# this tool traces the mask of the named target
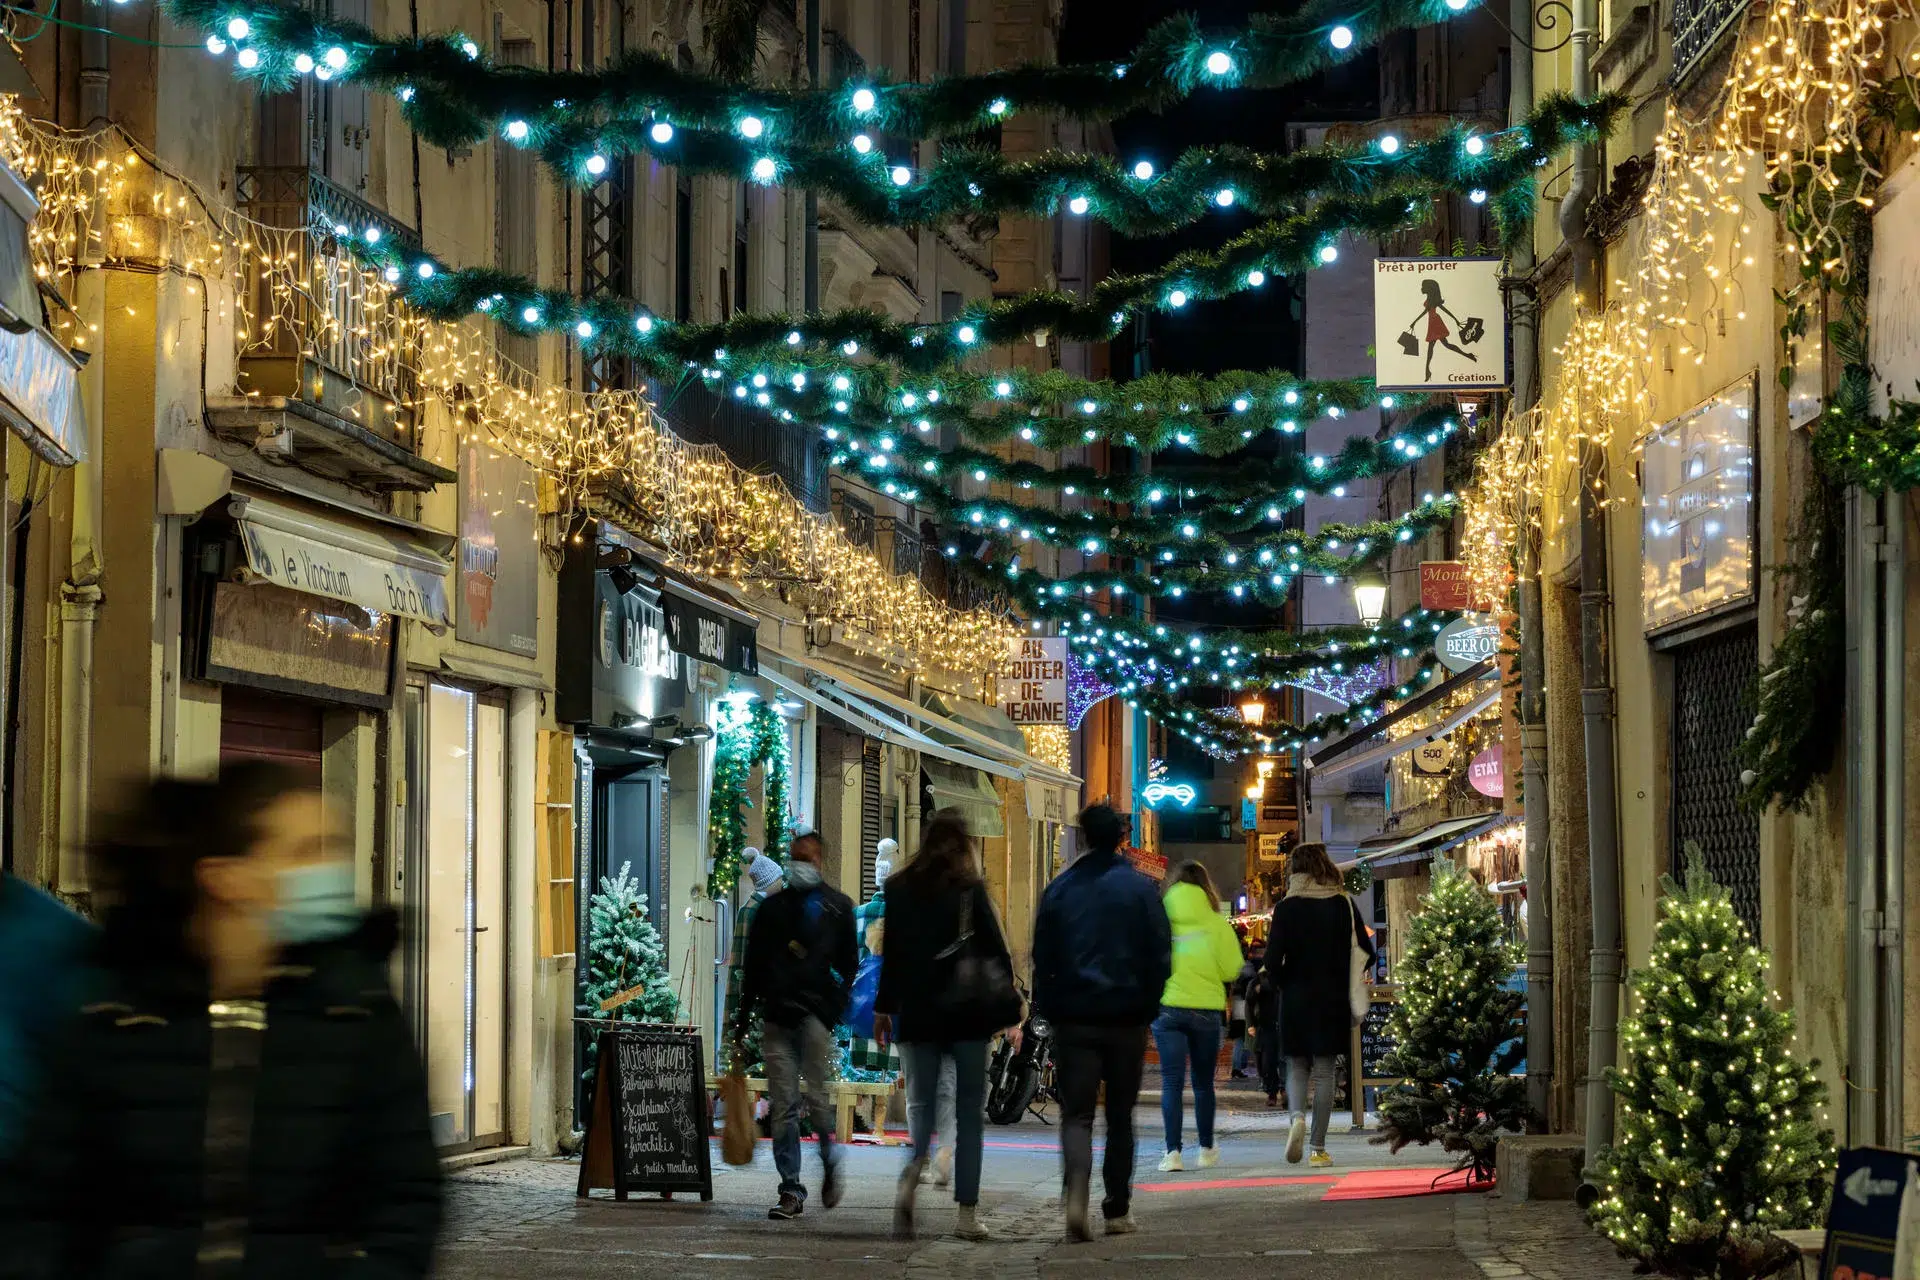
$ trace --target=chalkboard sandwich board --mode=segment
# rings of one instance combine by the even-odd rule
[[[607,1024],[599,1040],[592,1107],[577,1192],[582,1198],[593,1188],[610,1188],[621,1201],[636,1191],[670,1196],[677,1191],[698,1192],[703,1200],[712,1200],[710,1126],[703,1065],[706,1060],[702,1039],[695,1028],[627,1023]]]
[[[1397,988],[1388,984],[1377,984],[1370,989],[1370,1002],[1366,1016],[1353,1030],[1352,1050],[1349,1055],[1349,1091],[1355,1131],[1365,1128],[1365,1088],[1399,1084],[1401,1077],[1385,1074],[1384,1060],[1397,1045],[1388,1028],[1397,997]]]

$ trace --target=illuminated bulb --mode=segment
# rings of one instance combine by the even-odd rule
[[[1145,160],[1140,160],[1133,168],[1133,174],[1139,181],[1146,181],[1152,178],[1155,172],[1154,167],[1151,163]]]
[[[1330,44],[1337,50],[1344,50],[1350,48],[1354,42],[1354,34],[1349,27],[1341,25],[1333,28],[1329,35]]]
[[[650,127],[649,136],[654,143],[663,145],[671,141],[674,136],[674,128],[668,121],[658,120]]]
[[[1324,264],[1330,264],[1338,259],[1338,249],[1332,245],[1325,245],[1319,251],[1319,259]]]
[[[1267,277],[1264,271],[1256,268],[1248,272],[1246,279],[1248,286],[1256,288],[1261,287],[1265,282]]]
[[[1003,380],[996,383],[994,389],[994,393],[997,397],[1004,398],[1010,395],[1012,388],[1009,382]]]
[[[854,110],[862,115],[872,112],[878,103],[875,93],[869,88],[863,87],[854,91],[851,98],[851,104]]]
[[[257,67],[261,58],[257,51],[251,48],[243,48],[238,54],[236,60],[238,65],[243,68],[250,69]]]
[[[1183,290],[1175,289],[1168,296],[1168,302],[1171,307],[1176,308],[1183,307],[1188,300],[1188,294]]]
[[[310,55],[303,53],[296,55],[294,61],[294,69],[301,74],[307,74],[315,70],[315,62]]]
[[[844,392],[850,389],[850,379],[845,375],[836,375],[833,379],[831,385],[833,390],[837,392]]]
[[[788,333],[785,340],[788,346],[797,346],[801,344],[802,340],[802,335],[796,330]]]
[[[379,228],[375,226],[369,226],[364,233],[364,240],[370,245],[378,244],[381,238],[381,232]]]
[[[205,42],[209,53],[216,56],[223,55],[228,46],[226,41],[218,35],[210,35]]]
[[[1070,199],[1068,208],[1072,214],[1079,215],[1085,215],[1088,211],[1091,204],[1086,196],[1075,196]]]
[[[529,126],[525,121],[515,120],[508,122],[504,129],[504,133],[508,140],[516,142],[524,141],[528,136],[530,131]]]
[[[250,33],[250,25],[245,18],[236,17],[229,20],[226,27],[228,37],[236,41],[247,39]]]
[[[1215,204],[1223,208],[1230,207],[1235,201],[1235,192],[1230,188],[1223,188],[1214,195]]]
[[[523,322],[529,325],[534,325],[540,322],[542,313],[537,306],[529,305],[523,309],[522,316]]]
[[[637,332],[643,335],[650,333],[655,325],[650,316],[641,315],[635,319],[634,326]]]
[[[399,268],[395,266],[387,266],[383,273],[385,279],[389,282],[397,282],[401,275]]]
[[[1485,152],[1485,140],[1476,134],[1467,138],[1464,145],[1467,155],[1478,156]]]
[[[1395,135],[1387,134],[1378,139],[1377,145],[1381,153],[1389,156],[1397,153],[1400,148],[1400,141]]]
[[[470,39],[462,40],[460,47],[465,56],[471,59],[478,59],[480,50],[477,43]]]
[[[863,155],[870,153],[873,148],[873,140],[869,135],[862,133],[854,136],[851,143],[856,152]]]
[[[1477,205],[1485,203],[1488,197],[1488,193],[1482,189],[1474,189],[1469,194],[1469,198],[1471,202]]]
[[[1209,55],[1206,62],[1207,71],[1215,76],[1225,76],[1233,70],[1234,64],[1232,57],[1226,51],[1216,50]]]
[[[964,345],[970,345],[977,340],[977,332],[973,325],[961,325],[956,333],[957,340]]]
[[[764,124],[758,117],[749,115],[741,119],[738,125],[738,130],[743,137],[750,139],[758,139],[764,133]]]
[[[763,183],[773,182],[777,172],[777,165],[772,158],[763,156],[755,160],[751,168],[751,175],[754,180]]]
[[[588,156],[584,163],[584,167],[587,173],[594,176],[599,176],[605,173],[608,167],[608,159],[597,152]]]
[[[329,48],[323,57],[326,65],[336,71],[343,70],[347,66],[348,56],[344,48],[337,46]]]
[[[911,172],[905,165],[900,165],[893,168],[890,175],[894,185],[904,187],[911,181]]]
[[[988,105],[988,113],[995,117],[1005,116],[1009,109],[1009,105],[1006,99],[998,98]]]
[[[421,261],[416,268],[416,272],[421,279],[429,279],[433,277],[436,269],[434,264],[430,261]]]

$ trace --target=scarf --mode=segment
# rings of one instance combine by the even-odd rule
[[[1289,877],[1288,887],[1285,897],[1293,898],[1323,899],[1348,896],[1343,885],[1330,886],[1303,874],[1295,873]]]

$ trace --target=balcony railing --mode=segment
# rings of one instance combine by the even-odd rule
[[[716,446],[743,470],[777,476],[802,505],[817,512],[825,508],[827,472],[826,459],[807,433],[775,420],[770,414],[731,397],[715,395],[697,382],[671,391],[653,382],[644,387],[675,435],[691,443]]]
[[[1722,34],[1741,20],[1749,6],[1749,0],[1675,0],[1672,22],[1673,82],[1678,83],[1684,80],[1699,61],[1717,45]]]
[[[856,546],[870,548],[876,546],[878,523],[874,507],[850,496],[842,489],[833,493],[833,506],[837,517],[849,541]]]
[[[418,248],[417,234],[371,205],[303,166],[243,166],[236,170],[236,194],[241,211],[257,222],[293,233],[274,252],[249,259],[245,298],[250,312],[241,340],[243,390],[304,400],[403,443],[411,442],[417,353],[407,329],[381,289],[334,246],[333,233],[339,226],[363,237],[373,227],[391,243]]]

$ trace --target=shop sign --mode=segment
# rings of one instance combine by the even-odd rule
[[[1430,390],[1496,389],[1508,385],[1506,312],[1500,284],[1500,258],[1380,258],[1374,264],[1376,382],[1379,389]]]
[[[1476,614],[1457,619],[1443,628],[1436,638],[1435,648],[1442,664],[1455,673],[1465,672],[1494,657],[1499,650],[1500,632],[1497,622],[1490,615]]]
[[[1820,1271],[1821,1280],[1889,1280],[1908,1271],[1895,1265],[1896,1256],[1910,1257],[1917,1245],[1913,1210],[1908,1207],[1920,1194],[1912,1155],[1889,1149],[1858,1147],[1840,1151],[1828,1212],[1826,1238]]]
[[[537,482],[531,466],[490,441],[472,437],[464,443],[460,460],[458,578],[456,633],[461,640],[526,656],[537,655],[537,614],[539,566]]]
[[[453,620],[446,596],[446,560],[392,544],[382,536],[308,520],[308,532],[297,531],[251,517],[255,509],[271,511],[269,504],[249,502],[239,523],[242,546],[250,569],[267,583],[356,605],[370,613],[395,613],[442,629]],[[340,541],[322,541],[312,530],[334,530]]]
[[[1192,784],[1184,782],[1155,781],[1147,783],[1142,792],[1142,799],[1147,806],[1156,809],[1168,804],[1184,809],[1192,805],[1198,793]]]
[[[1475,791],[1491,798],[1504,797],[1504,782],[1505,770],[1504,753],[1502,744],[1496,743],[1474,757],[1469,766],[1468,781]]]
[[[262,584],[251,586],[221,582],[213,590],[197,674],[208,681],[252,686],[278,693],[294,693],[330,702],[378,708],[391,703],[393,640],[393,619],[385,614],[368,614],[321,597]]]
[[[1243,831],[1254,831],[1257,826],[1257,803],[1252,797],[1242,797],[1241,808],[1241,825]]]
[[[1282,861],[1285,855],[1283,844],[1284,833],[1265,833],[1257,835],[1257,859],[1263,863],[1277,863]]]
[[[669,587],[662,596],[669,645],[678,653],[743,674],[757,673],[757,626],[715,610]]]
[[[1444,774],[1452,762],[1455,752],[1454,744],[1450,738],[1443,738],[1438,740],[1425,742],[1416,747],[1409,753],[1413,771],[1416,775],[1431,776]]]
[[[556,658],[556,716],[562,723],[594,725],[617,729],[645,728],[644,722],[680,706],[686,685],[679,679],[682,661],[671,645],[658,588],[628,577],[617,583],[613,572],[595,567],[599,552],[589,541],[570,551],[561,575],[557,629],[560,643]]]
[[[1652,632],[1751,600],[1754,593],[1754,520],[1753,497],[1755,379],[1750,375],[1646,436],[1642,453],[1642,604],[1646,630]]]
[[[1464,561],[1429,561],[1419,565],[1420,602],[1421,608],[1437,611],[1462,612],[1471,610],[1475,604],[1470,572]]]
[[[1009,640],[1009,669],[999,676],[997,697],[1002,711],[1016,725],[1065,725],[1067,721],[1067,670],[1069,643],[1065,637],[1017,637]]]

